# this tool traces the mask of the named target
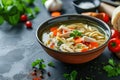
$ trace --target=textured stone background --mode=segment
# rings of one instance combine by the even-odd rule
[[[39,6],[41,10],[34,20],[32,20],[33,24],[33,29],[31,30],[26,29],[26,27],[22,24],[20,24],[14,27],[12,27],[6,23],[1,26],[0,27],[0,80],[31,80],[31,76],[30,78],[29,73],[32,69],[31,66],[31,62],[37,59],[44,59],[46,64],[51,61],[54,62],[56,67],[54,68],[47,67],[46,70],[46,71],[50,71],[52,76],[50,78],[46,76],[45,80],[64,80],[63,75],[64,72],[69,72],[73,70],[77,70],[79,72],[78,76],[79,74],[78,80],[80,80],[80,76],[81,78],[85,78],[86,76],[95,78],[93,79],[96,80],[120,80],[120,77],[108,78],[107,78],[106,74],[102,73],[103,74],[99,74],[100,71],[96,69],[95,68],[100,68],[102,68],[101,67],[100,63],[105,62],[110,58],[114,58],[116,61],[120,61],[110,52],[109,52],[107,48],[106,49],[101,56],[94,60],[88,63],[79,65],[75,65],[65,64],[54,59],[48,55],[44,51],[39,44],[36,39],[36,29],[38,28],[39,24],[43,23],[46,20],[50,18],[50,14],[49,13],[41,3],[40,0],[36,0],[36,2],[35,4]],[[73,0],[62,0],[64,1],[63,10],[63,14],[76,14],[76,12],[71,2]],[[94,68],[94,69],[91,70],[91,68],[92,65]]]

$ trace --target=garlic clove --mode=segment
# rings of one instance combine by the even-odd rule
[[[48,0],[45,2],[45,6],[47,10],[48,10],[51,5],[53,1],[54,0]]]
[[[46,6],[47,10],[52,11],[58,11],[62,9],[62,1],[60,0],[47,0],[45,3],[45,8]]]

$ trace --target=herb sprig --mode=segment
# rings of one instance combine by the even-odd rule
[[[108,77],[112,77],[120,75],[120,64],[115,63],[113,59],[109,59],[108,63],[110,64],[104,66],[103,69],[104,70],[107,72]]]
[[[77,74],[78,74],[77,71],[73,70],[70,74],[64,73],[63,76],[64,76],[66,80],[76,80]]]
[[[40,69],[45,69],[46,65],[44,64],[44,60],[42,59],[39,59],[35,60],[33,63],[32,61],[32,65],[31,63],[32,67],[36,67],[36,66]]]
[[[70,32],[70,37],[74,37],[73,38],[77,37],[82,36],[82,32],[78,31],[79,30],[74,30],[71,34]]]

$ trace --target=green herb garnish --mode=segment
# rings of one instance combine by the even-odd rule
[[[104,69],[107,73],[108,77],[110,77],[119,76],[120,74],[120,64],[116,64],[113,59],[109,59],[108,64],[109,62],[109,64],[103,67],[103,71]]]
[[[31,63],[32,67],[38,67],[40,69],[45,69],[46,65],[44,64],[44,60],[42,59],[39,59],[35,60],[33,63],[32,61],[32,65]]]
[[[49,62],[48,65],[48,66],[52,67],[56,67],[55,66],[53,62]]]
[[[34,10],[36,14],[39,13],[40,10],[39,7],[35,7]]]
[[[77,75],[77,71],[74,70],[69,74],[64,73],[63,76],[64,76],[66,80],[76,80]]]
[[[70,37],[75,37],[73,38],[77,37],[82,36],[82,33],[77,30],[74,30],[71,34],[70,32]]]
[[[58,41],[57,46],[59,46],[64,43],[62,41]]]

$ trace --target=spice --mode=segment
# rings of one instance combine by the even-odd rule
[[[47,73],[50,78],[51,74],[51,73],[49,72]]]

